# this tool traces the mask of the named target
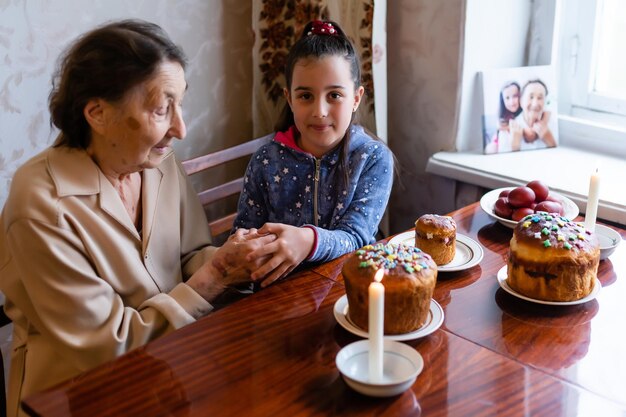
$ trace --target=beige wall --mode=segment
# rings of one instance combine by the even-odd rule
[[[138,17],[160,24],[187,53],[190,63],[187,73],[189,87],[184,104],[184,114],[188,127],[188,138],[174,146],[179,157],[186,158],[247,140],[251,135],[251,52],[253,37],[250,28],[252,3],[235,0],[194,0],[176,1],[169,0],[132,1],[118,0],[72,1],[34,0],[0,1],[0,207],[4,204],[11,178],[16,168],[30,157],[51,144],[56,134],[50,130],[47,97],[55,61],[62,49],[79,34],[107,20],[122,18]]]

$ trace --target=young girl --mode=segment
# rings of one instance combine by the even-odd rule
[[[520,104],[520,85],[514,81],[509,81],[501,88],[499,96],[499,124],[498,129],[493,136],[485,151],[487,153],[509,152],[513,150],[511,145],[510,130],[509,126],[522,111]]]
[[[259,149],[252,157],[247,169],[243,192],[240,197],[235,228],[259,228],[259,234],[271,233],[277,236],[276,240],[249,254],[248,260],[269,255],[269,260],[253,273],[253,277],[265,277],[262,287],[289,273],[303,261],[319,262],[331,260],[375,241],[375,234],[386,207],[392,186],[393,160],[391,151],[383,143],[352,122],[365,90],[360,84],[360,63],[354,47],[336,23],[329,21],[314,21],[307,24],[300,39],[291,48],[286,61],[286,86],[284,92],[288,105],[273,140]]]
[[[505,84],[501,90],[500,95],[500,101],[499,118],[500,128],[506,130],[508,129],[508,125],[510,120],[514,119],[521,113],[522,109],[520,105],[520,86],[516,81],[512,81]]]

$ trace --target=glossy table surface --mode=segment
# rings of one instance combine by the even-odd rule
[[[343,346],[360,339],[337,324],[333,314],[334,303],[345,293],[341,272],[342,258],[296,274],[177,331],[51,389],[25,399],[23,406],[33,416],[283,416],[373,415],[394,416],[626,416],[626,246],[622,243],[608,260],[601,261],[598,275],[603,287],[595,300],[567,307],[538,304],[516,298],[500,288],[495,274],[504,264],[512,230],[494,222],[475,204],[451,213],[457,222],[457,231],[481,244],[485,255],[479,265],[463,271],[439,273],[434,299],[443,307],[445,319],[442,327],[426,337],[406,342],[421,354],[426,365],[409,391],[390,398],[372,398],[356,393],[345,384],[335,365],[335,356]],[[626,230],[618,229],[624,239]]]

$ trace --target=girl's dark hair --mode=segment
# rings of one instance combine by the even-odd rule
[[[99,98],[113,102],[120,100],[133,87],[147,80],[153,75],[160,64],[165,61],[178,62],[184,69],[186,65],[186,57],[181,48],[174,44],[163,29],[156,24],[140,20],[122,20],[103,25],[81,36],[60,56],[52,81],[52,89],[49,96],[49,108],[51,116],[51,123],[62,131],[53,146],[66,146],[74,148],[87,148],[91,140],[90,128],[83,114],[83,110],[88,101],[94,98]]]
[[[341,56],[349,63],[352,78],[356,91],[361,85],[361,71],[360,60],[352,43],[337,23],[333,21],[311,21],[304,28],[300,37],[292,47],[287,55],[284,72],[287,90],[291,90],[293,71],[296,64],[302,59],[311,58],[320,59],[330,56]],[[357,114],[353,112],[350,126],[348,128],[340,146],[340,166],[344,174],[344,185],[348,180],[347,153],[349,147],[351,127],[354,122]],[[295,123],[293,114],[287,102],[281,116],[275,127],[277,131],[285,131]],[[319,26],[332,27],[336,33],[320,33]]]
[[[519,84],[515,81],[511,81],[503,85],[500,91],[499,98],[500,103],[499,112],[499,117],[500,121],[507,121],[514,118],[520,114],[522,110],[521,104],[515,112],[512,112],[507,109],[505,105],[503,95],[503,91],[507,88],[511,86],[516,86],[518,90],[519,97],[521,100],[521,89]]]

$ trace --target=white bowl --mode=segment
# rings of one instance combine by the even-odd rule
[[[491,217],[503,225],[510,228],[515,228],[517,222],[513,220],[503,218],[495,214],[494,209],[495,203],[501,191],[514,189],[516,187],[505,187],[492,190],[483,195],[480,200],[480,205],[483,211]],[[550,195],[560,200],[564,211],[563,216],[573,221],[575,217],[577,217],[579,213],[578,207],[572,200],[556,192],[551,191]]]
[[[348,386],[365,395],[376,397],[385,397],[397,395],[405,391],[412,386],[424,365],[422,357],[414,348],[402,343],[385,339],[384,344],[383,367],[383,379],[379,384],[369,381],[369,368],[368,364],[369,352],[369,340],[363,340],[352,343],[341,349],[336,356],[336,365]]]
[[[621,236],[618,232],[611,228],[603,225],[597,224],[595,226],[595,232],[599,241],[600,245],[600,260],[605,259],[613,253],[621,241],[622,240]]]

